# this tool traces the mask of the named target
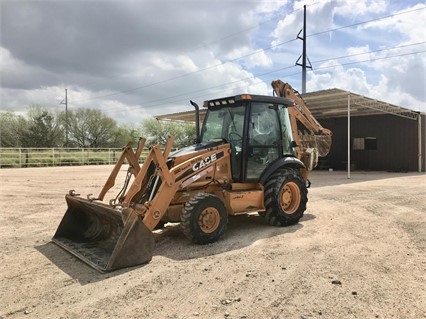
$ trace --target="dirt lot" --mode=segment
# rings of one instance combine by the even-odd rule
[[[204,246],[191,245],[180,232],[177,226],[171,226],[157,236],[156,250],[152,262],[144,266],[101,274],[87,266],[50,241],[66,209],[64,196],[71,188],[82,194],[98,193],[109,173],[110,166],[10,169],[0,170],[0,318],[241,318],[426,318],[426,175],[418,173],[397,173],[353,172],[350,180],[344,172],[317,171],[312,174],[307,211],[300,223],[292,227],[280,228],[269,226],[257,215],[231,218],[225,237],[219,242]]]

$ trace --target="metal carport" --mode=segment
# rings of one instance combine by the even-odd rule
[[[348,166],[348,179],[350,175],[351,160],[350,155],[351,136],[350,133],[351,117],[379,115],[385,113],[415,121],[417,121],[418,139],[418,171],[422,172],[422,158],[425,158],[422,149],[422,143],[425,143],[424,148],[426,150],[426,140],[422,135],[422,117],[424,118],[425,114],[385,102],[340,89],[335,88],[302,94],[301,96],[313,115],[318,120],[332,118],[347,118],[348,134],[347,133],[348,145]],[[182,112],[155,116],[156,119],[161,120],[195,122],[195,111]],[[206,109],[200,109],[200,121],[204,119]]]

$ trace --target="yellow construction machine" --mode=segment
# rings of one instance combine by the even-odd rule
[[[152,230],[168,222],[180,223],[183,233],[195,243],[204,244],[217,241],[225,231],[229,215],[259,213],[273,226],[286,226],[296,224],[303,216],[307,202],[308,174],[316,165],[318,156],[325,156],[331,147],[331,132],[320,125],[311,114],[300,96],[289,85],[279,80],[271,83],[276,96],[265,96],[245,94],[205,101],[206,113],[203,124],[199,127],[199,109],[197,104],[191,101],[195,108],[196,144],[172,152],[173,136],[164,147],[152,146],[143,162],[140,160],[146,139],[141,139],[136,149],[132,149],[132,143],[127,144],[98,196],[82,197],[71,190],[66,196],[68,208],[52,240],[66,250],[101,272],[148,263],[152,258],[155,241]],[[105,203],[105,195],[114,185],[122,166],[126,161],[129,165],[122,190],[115,198]]]

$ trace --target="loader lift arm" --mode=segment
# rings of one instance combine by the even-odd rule
[[[168,208],[178,191],[199,183],[205,185],[211,183],[224,183],[214,179],[217,162],[230,161],[229,144],[222,144],[191,157],[180,163],[172,163],[173,157],[169,158],[174,138],[170,136],[163,152],[158,145],[152,146],[141,167],[138,162],[144,140],[142,140],[135,153],[129,144],[124,148],[121,156],[112,171],[98,197],[94,198],[88,195],[86,199],[73,192],[66,195],[68,208],[52,240],[66,250],[101,272],[142,264],[151,261],[154,245],[154,237],[152,232],[166,213]],[[114,185],[116,177],[125,159],[129,162],[127,177],[135,177],[128,190],[125,186],[114,201],[110,201],[109,205],[102,202],[106,192]],[[206,180],[202,181],[207,175],[211,176]]]
[[[140,157],[145,144],[146,140],[145,138],[140,138],[137,147],[136,152],[133,151],[132,146],[132,142],[128,142],[127,144],[123,149],[122,153],[120,157],[117,161],[106,182],[99,194],[96,198],[91,198],[94,200],[98,200],[102,201],[109,190],[115,185],[115,181],[118,174],[126,158],[129,164],[128,172],[135,176],[139,173],[140,167],[138,161]]]
[[[135,213],[143,218],[143,222],[149,230],[153,230],[162,218],[178,190],[186,188],[191,184],[199,180],[207,174],[211,174],[215,171],[214,167],[219,159],[224,160],[230,156],[228,146],[224,144],[218,148],[209,151],[169,168],[167,164],[168,157],[174,138],[170,137],[167,143],[164,153],[162,154],[158,146],[153,146],[150,151],[132,185],[126,195],[122,204],[124,209],[123,212],[126,215]],[[145,178],[151,163],[154,163],[156,167],[156,176],[159,180],[156,187],[152,190],[153,192],[149,199],[142,203],[136,203],[132,200],[140,191],[144,184],[142,182]],[[202,162],[202,167],[199,166]]]

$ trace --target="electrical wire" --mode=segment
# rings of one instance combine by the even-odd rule
[[[184,102],[190,99],[195,99],[205,97],[207,96],[204,94],[194,96],[194,94],[230,86],[240,82],[246,81],[255,78],[261,78],[268,75],[297,67],[295,65],[291,65],[265,72],[241,79],[202,89],[199,89],[182,93],[176,95],[153,100],[145,102],[143,106],[137,106],[129,107],[129,109],[136,109],[142,107],[154,107],[164,105],[160,102],[168,101],[172,103]],[[307,71],[311,72],[315,70],[319,70],[336,68],[342,66],[365,63],[370,62],[404,56],[417,54],[426,52],[426,51],[417,51],[413,52],[400,54],[384,57],[367,59],[365,60],[345,63],[320,67]],[[324,60],[319,60],[312,63],[322,63],[362,55],[392,50],[426,43],[426,42],[419,42],[421,43],[410,44],[393,47],[393,48],[377,50],[344,56],[334,57]],[[286,76],[289,77],[300,74],[300,71]],[[246,85],[234,87],[234,89],[247,87]],[[104,112],[115,111],[112,109],[105,109]],[[177,98],[185,96],[185,98],[177,99]]]
[[[232,63],[250,56],[279,47],[297,40],[298,39],[289,39],[264,48],[256,50],[244,55],[191,72],[186,73],[163,80],[109,94],[101,95],[91,98],[88,100],[99,99],[119,95],[165,83],[218,67],[228,63]],[[278,69],[258,75],[226,83],[216,86],[179,94],[174,96],[161,98],[144,103],[143,107],[148,106],[155,106],[159,104],[150,104],[162,101],[172,100],[171,102],[182,101],[173,99],[187,95],[206,91],[251,79],[254,77],[261,77],[265,75],[281,71],[295,66],[288,66],[283,68]],[[408,10],[385,16],[336,28],[310,34],[307,37],[317,36],[328,33],[381,20],[425,9],[425,7]],[[422,42],[415,44],[405,45],[388,49],[384,49],[367,52],[315,61],[312,63],[321,63],[333,60],[348,58],[353,56],[378,52],[400,48],[412,45],[423,44],[426,42]],[[252,30],[255,27],[251,27],[228,35],[217,40],[210,42],[212,44],[236,35]],[[352,62],[344,64],[339,64],[339,66],[366,62],[406,55],[409,55],[410,53],[388,57],[384,57],[371,60]],[[419,51],[411,54],[417,54],[425,51]],[[330,66],[326,67],[321,67],[321,69],[330,68]],[[272,20],[271,19],[261,24],[267,23]],[[301,9],[298,9],[290,13],[291,14]],[[104,112],[112,111],[107,109]],[[135,106],[135,108],[140,108],[140,106]],[[310,5],[316,5],[318,2]]]

